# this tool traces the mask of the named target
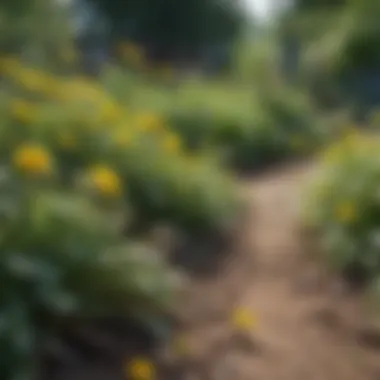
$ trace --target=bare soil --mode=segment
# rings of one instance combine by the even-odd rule
[[[352,291],[335,275],[328,274],[324,267],[309,255],[300,227],[300,201],[303,188],[314,171],[314,164],[304,163],[282,168],[242,182],[242,191],[251,206],[249,219],[234,248],[234,259],[212,279],[194,279],[180,309],[182,327],[178,333],[187,341],[187,353],[178,362],[183,368],[188,379],[201,380],[350,380],[380,379],[380,331],[371,319],[363,295]],[[252,312],[257,318],[257,325],[244,336],[237,336],[230,321],[231,312],[237,307],[242,307]]]

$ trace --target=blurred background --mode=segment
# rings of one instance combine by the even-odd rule
[[[270,166],[317,157],[329,145],[340,163],[328,161],[325,182],[320,180],[312,193],[320,194],[306,210],[320,212],[306,221],[328,242],[326,249],[339,270],[356,267],[368,278],[376,280],[380,267],[380,251],[377,238],[380,216],[377,198],[380,168],[376,147],[377,108],[380,102],[380,2],[370,0],[2,0],[0,9],[0,376],[4,380],[76,379],[81,366],[92,368],[99,360],[110,366],[104,376],[84,375],[80,378],[154,380],[157,347],[173,338],[176,305],[188,280],[218,267],[248,206],[239,194],[242,174],[253,177]],[[180,379],[182,375],[165,373],[157,378]]]

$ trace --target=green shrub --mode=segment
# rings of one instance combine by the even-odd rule
[[[354,271],[371,280],[380,274],[380,252],[379,239],[380,205],[379,200],[380,162],[377,157],[380,145],[378,138],[373,136],[363,136],[354,134],[333,146],[326,154],[326,162],[315,182],[307,212],[307,221],[318,233],[324,250],[330,263],[336,268],[345,272]]]
[[[57,321],[67,318],[122,316],[157,315],[171,305],[175,285],[169,271],[160,260],[155,259],[153,253],[121,238],[119,218],[95,206],[91,200],[74,194],[33,186],[33,188],[21,187],[11,175],[5,172],[1,184],[1,235],[0,280],[1,284],[0,307],[0,370],[5,379],[20,378],[37,379],[37,368],[33,368],[37,361],[38,349],[55,330]]]
[[[197,231],[211,229],[224,229],[230,220],[238,214],[240,207],[240,203],[237,190],[231,178],[220,170],[213,160],[196,156],[173,156],[160,150],[147,147],[138,146],[122,154],[120,164],[128,182],[128,191],[132,209],[136,216],[147,226],[161,222],[181,228],[186,232],[193,233]]]
[[[103,90],[101,85],[83,78],[57,78],[35,70],[30,70],[14,65],[6,77],[11,79],[9,88],[15,95],[22,94],[21,98],[6,97],[2,103],[4,109],[3,142],[5,157],[11,155],[15,147],[31,141],[47,148],[54,158],[59,185],[78,190],[89,174],[102,177],[105,171],[109,185],[114,183],[115,191],[122,192],[111,201],[123,208],[127,202],[132,212],[131,217],[151,225],[163,221],[189,230],[221,227],[230,216],[237,202],[235,189],[230,185],[231,179],[216,163],[197,154],[189,154],[181,139],[154,107],[142,108],[134,105],[128,110]],[[46,80],[48,87],[38,86],[40,100],[31,102],[25,95],[25,88],[37,78],[42,84]],[[112,79],[118,71],[109,71],[108,86],[113,88]],[[223,191],[218,190],[222,181]]]

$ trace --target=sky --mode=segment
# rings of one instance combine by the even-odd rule
[[[279,7],[283,7],[290,0],[244,0],[244,1],[249,12],[253,15],[258,18],[262,21],[266,21],[270,20],[273,15]]]
[[[244,0],[249,11],[251,13],[257,17],[261,19],[266,19],[270,17],[271,0]]]

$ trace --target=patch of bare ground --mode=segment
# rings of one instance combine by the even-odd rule
[[[242,191],[251,205],[250,216],[236,243],[231,261],[212,279],[194,278],[179,310],[181,324],[180,333],[188,338],[188,354],[177,363],[185,369],[185,378],[197,380],[343,380],[380,380],[380,335],[367,318],[366,306],[360,294],[349,291],[340,280],[325,271],[322,264],[314,261],[308,253],[299,228],[300,197],[304,186],[314,171],[314,164],[307,163],[292,165],[242,182]],[[243,338],[234,336],[229,319],[232,309],[242,307],[251,311],[257,318],[257,326]]]

